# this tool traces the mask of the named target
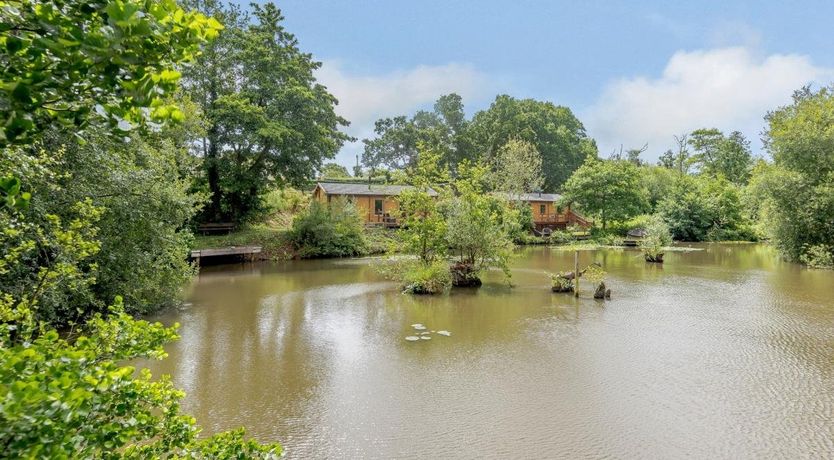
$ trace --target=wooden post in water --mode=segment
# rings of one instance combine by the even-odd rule
[[[575,255],[574,278],[574,289],[575,297],[579,297],[579,281],[580,277],[578,267],[578,251],[575,251]]]

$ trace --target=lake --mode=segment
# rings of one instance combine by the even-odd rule
[[[611,301],[595,301],[587,283],[582,297],[550,293],[548,272],[572,270],[574,252],[540,247],[523,248],[515,260],[511,288],[496,271],[487,274],[480,289],[453,290],[448,296],[416,297],[405,295],[373,271],[374,259],[314,260],[204,267],[184,308],[153,317],[165,323],[181,322],[181,340],[168,346],[169,358],[149,365],[154,374],[170,374],[175,384],[187,392],[182,406],[210,433],[242,426],[258,440],[282,442],[289,458],[773,458],[834,457],[834,271],[810,270],[780,261],[771,247],[753,244],[702,244],[694,252],[668,252],[663,266],[645,263],[637,250],[613,249],[580,251],[580,264],[602,263],[613,295]],[[428,331],[448,330],[450,337],[430,333],[431,340],[406,341],[416,322],[426,325]]]

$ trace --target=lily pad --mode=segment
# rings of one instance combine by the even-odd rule
[[[437,331],[437,334],[445,336],[451,336],[451,334],[449,331],[443,330],[439,330],[441,331]]]
[[[431,337],[429,336],[420,336],[419,338],[422,340],[431,340]]]
[[[405,340],[410,341],[419,341],[420,339],[420,337],[416,336],[409,336],[405,337]]]
[[[431,334],[431,332],[425,331],[426,332],[421,332],[420,335],[427,335]]]
[[[416,324],[412,324],[412,327],[416,330],[424,330],[428,329],[422,324],[418,323]]]

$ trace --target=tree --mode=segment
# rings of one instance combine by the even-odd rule
[[[590,156],[573,174],[564,185],[562,199],[564,203],[576,205],[585,212],[598,216],[605,231],[608,221],[629,219],[647,208],[646,191],[640,182],[640,171],[633,163],[622,160],[600,160]]]
[[[416,165],[420,145],[441,153],[441,160],[445,165],[453,170],[461,160],[471,155],[464,135],[469,124],[465,118],[461,97],[455,93],[441,96],[436,102],[432,112],[419,111],[410,119],[405,116],[381,119],[375,122],[375,130],[376,138],[362,140],[365,146],[361,161],[366,168],[405,169]]]
[[[688,174],[691,162],[692,162],[688,148],[687,149],[689,134],[683,134],[679,136],[675,135],[674,137],[677,148],[677,152],[670,149],[663,153],[659,158],[658,165],[670,169],[675,170],[681,174]]]
[[[192,5],[225,22],[226,28],[197,59],[197,64],[184,70],[186,87],[193,100],[198,103],[210,122],[205,135],[196,145],[197,153],[204,158],[205,181],[212,200],[204,212],[203,219],[244,220],[261,205],[261,194],[271,185],[301,185],[314,176],[324,160],[332,158],[349,137],[338,130],[349,123],[334,112],[337,101],[315,78],[313,73],[321,64],[299,49],[297,39],[282,26],[284,18],[275,4],[253,5],[251,17],[232,5],[224,7],[216,0],[193,0]]]
[[[178,76],[169,66],[182,61],[216,26],[202,16],[185,12],[170,0],[155,2],[122,0],[82,2],[71,1],[5,2],[2,8],[4,78],[18,79],[12,87],[4,87],[0,103],[7,118],[0,153],[3,175],[0,179],[0,248],[0,401],[0,442],[7,457],[18,458],[90,458],[113,457],[140,458],[275,458],[282,448],[244,439],[242,431],[230,432],[197,441],[198,430],[192,418],[181,414],[178,401],[183,396],[165,379],[152,379],[147,369],[138,374],[125,361],[164,357],[163,343],[175,338],[174,329],[135,320],[125,313],[118,297],[108,316],[97,315],[85,324],[58,333],[51,324],[38,318],[43,299],[87,289],[95,280],[97,266],[89,260],[101,251],[97,225],[104,211],[88,197],[80,201],[62,203],[69,218],[30,211],[42,197],[32,194],[16,175],[61,181],[61,174],[53,170],[60,152],[44,152],[32,144],[46,131],[58,130],[66,125],[86,127],[94,117],[89,108],[101,109],[110,122],[144,120],[145,110],[152,106],[151,116],[161,120],[180,118],[158,101]],[[103,135],[116,139],[125,133],[113,126]]]
[[[519,139],[510,139],[498,152],[492,174],[492,182],[495,190],[507,193],[511,200],[517,199],[521,194],[541,190],[544,182],[542,171],[542,157],[533,144]]]
[[[532,99],[516,99],[506,95],[499,95],[489,108],[476,114],[467,129],[467,136],[474,152],[484,156],[487,161],[493,162],[500,150],[510,139],[516,138],[532,143],[541,154],[544,179],[544,189],[548,191],[558,190],[567,179],[583,162],[588,157],[596,157],[598,152],[595,142],[587,136],[583,125],[568,108]]]
[[[740,132],[735,131],[726,137],[721,131],[714,129],[700,129],[692,132],[688,141],[693,150],[691,161],[701,173],[713,176],[721,175],[731,181],[738,184],[745,184],[749,178],[754,160],[750,148],[750,144]]]
[[[113,133],[121,135],[132,125],[142,125],[149,119],[157,122],[183,119],[183,114],[176,105],[167,102],[166,97],[176,89],[181,74],[173,68],[175,64],[192,58],[203,41],[215,37],[222,26],[215,20],[198,13],[183,10],[172,0],[149,2],[142,0],[43,0],[36,2],[25,0],[9,0],[0,8],[0,24],[3,34],[0,50],[0,66],[3,70],[3,83],[0,93],[3,127],[0,131],[0,147],[29,144],[42,132],[57,125],[76,131],[87,126],[91,119],[105,120]]]
[[[474,164],[464,161],[459,166],[459,175],[454,184],[458,194],[450,199],[446,205],[446,242],[456,261],[452,268],[454,286],[481,286],[480,274],[484,270],[492,267],[501,269],[508,281],[511,275],[507,266],[513,246],[511,237],[519,220],[518,211],[508,206],[508,201],[484,192],[484,176],[489,172],[485,165]]]
[[[760,217],[767,232],[779,250],[787,259],[815,266],[830,266],[834,256],[834,87],[825,87],[815,92],[806,87],[794,93],[792,104],[774,110],[767,115],[768,128],[765,132],[765,147],[773,158],[773,166],[759,169],[751,181],[751,187],[761,200]]]
[[[738,186],[727,181],[723,176],[715,177],[701,175],[697,176],[679,176],[665,197],[657,206],[657,212],[664,217],[674,237],[679,240],[694,241],[748,240],[754,237],[749,221],[743,210],[740,190]]]
[[[351,178],[350,174],[345,166],[336,163],[330,162],[324,164],[321,168],[319,173],[319,177],[326,179]]]

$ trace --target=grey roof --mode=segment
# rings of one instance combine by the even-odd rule
[[[404,190],[412,189],[414,186],[404,185],[372,184],[364,183],[320,182],[316,184],[319,186],[329,195],[371,195],[390,196],[397,195]],[[430,196],[437,196],[437,192],[431,189],[428,192]]]
[[[561,200],[561,195],[552,193],[539,193],[535,192],[533,193],[511,194],[502,193],[500,194],[509,198],[509,199],[523,201],[540,201],[555,202]]]

